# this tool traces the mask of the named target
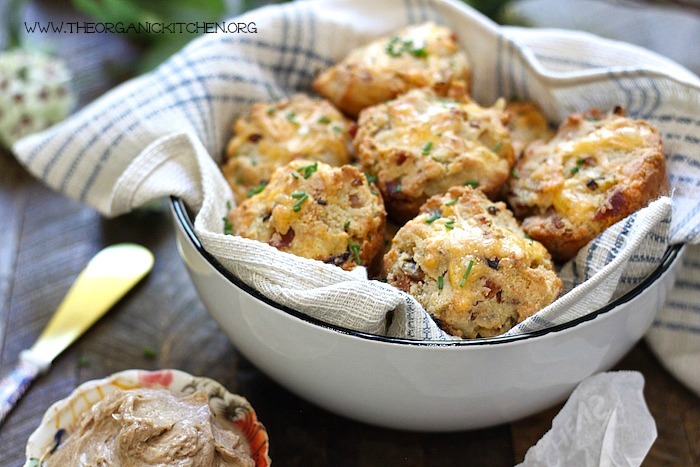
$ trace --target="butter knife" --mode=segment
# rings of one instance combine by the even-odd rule
[[[16,366],[0,383],[0,425],[18,401],[37,377],[48,370],[53,360],[98,320],[134,286],[151,271],[154,261],[152,253],[142,246],[126,243],[111,246],[102,250],[93,257],[77,278],[48,324],[32,347],[20,353],[19,362]]]

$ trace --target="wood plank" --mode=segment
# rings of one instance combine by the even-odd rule
[[[31,346],[66,292],[73,280],[99,247],[94,227],[97,216],[93,211],[75,202],[57,195],[33,180],[23,185],[22,189],[26,195],[26,208],[20,220],[23,226],[17,248],[14,276],[12,280],[10,304],[2,355],[2,372],[8,371],[16,362],[20,351]],[[0,465],[18,465],[23,458],[25,440],[36,427],[44,412],[54,401],[67,395],[74,389],[77,381],[75,366],[59,360],[49,374],[41,378],[9,416],[0,432]]]
[[[23,188],[30,180],[28,175],[13,158],[11,154],[0,147],[0,201],[0,219],[2,219],[2,228],[0,228],[0,349],[2,348],[6,336],[6,325],[9,314],[11,290],[20,234],[22,227],[22,221],[27,199],[27,193]]]

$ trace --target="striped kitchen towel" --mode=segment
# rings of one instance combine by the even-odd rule
[[[585,34],[566,31],[501,28],[459,2],[451,0],[332,0],[299,2],[257,10],[235,20],[256,23],[258,34],[209,34],[193,42],[152,73],[127,82],[54,127],[18,142],[14,149],[20,161],[47,185],[89,204],[108,216],[122,214],[157,197],[179,195],[196,211],[195,230],[206,249],[237,276],[275,301],[330,323],[362,331],[416,339],[450,340],[414,299],[386,284],[368,280],[362,270],[348,272],[327,264],[290,255],[254,241],[223,234],[222,218],[232,194],[217,167],[234,119],[256,101],[278,99],[299,90],[307,92],[316,73],[343,58],[352,49],[407,24],[432,20],[454,28],[472,63],[474,74],[474,99],[488,105],[501,96],[537,101],[552,122],[561,121],[566,115],[593,107],[608,109],[622,104],[631,116],[644,118],[661,129],[674,196],[660,199],[608,229],[581,251],[561,272],[567,294],[511,331],[515,333],[556,325],[587,314],[631,290],[658,267],[670,244],[697,243],[700,238],[700,119],[700,80],[682,67],[643,49]],[[700,354],[697,305],[700,297],[697,274],[700,250],[690,247],[685,272],[649,340],[665,359],[687,352],[676,368],[680,378],[694,368]],[[657,344],[671,340],[674,347]]]

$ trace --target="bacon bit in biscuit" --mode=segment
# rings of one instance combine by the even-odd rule
[[[500,286],[490,279],[487,279],[485,283],[485,287],[489,289],[489,291],[486,295],[486,299],[491,299],[497,296],[502,290]]]
[[[256,143],[262,139],[264,137],[260,134],[256,133],[249,135],[248,140],[253,143]]]
[[[354,122],[351,122],[348,129],[348,133],[351,138],[354,138],[356,134],[358,129],[358,125]]]
[[[562,220],[559,216],[556,216],[552,218],[552,222],[555,228],[558,229],[563,229],[565,226],[564,222]]]
[[[295,231],[291,228],[284,234],[280,234],[279,232],[275,232],[268,243],[269,245],[279,249],[285,248],[289,246],[293,240],[295,236]]]
[[[401,151],[397,153],[396,157],[396,161],[397,165],[401,166],[407,159],[406,153],[403,151]]]
[[[423,281],[424,277],[423,271],[419,268],[415,262],[411,261],[408,261],[401,265],[401,269],[406,277],[413,281]]]
[[[617,216],[627,205],[627,201],[624,195],[621,191],[615,191],[608,199],[605,204],[594,216],[594,220],[600,220],[609,217]]]

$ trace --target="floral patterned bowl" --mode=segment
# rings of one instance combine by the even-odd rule
[[[248,441],[252,456],[256,463],[256,467],[268,467],[271,463],[268,453],[268,436],[265,428],[257,419],[256,413],[245,398],[228,392],[222,385],[211,379],[203,377],[196,377],[178,370],[162,370],[153,372],[140,370],[127,370],[112,375],[104,379],[89,381],[76,388],[70,396],[53,404],[47,411],[40,425],[30,437],[27,443],[25,467],[39,467],[43,465],[43,460],[60,445],[61,441],[71,432],[79,422],[81,414],[108,394],[120,389],[151,388],[160,388],[187,394],[200,390],[206,391],[209,396],[209,405],[214,415],[226,418],[239,428]]]

